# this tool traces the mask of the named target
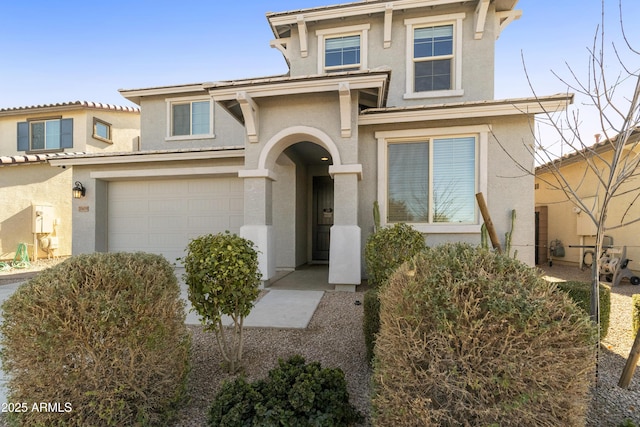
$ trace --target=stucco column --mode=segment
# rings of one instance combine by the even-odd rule
[[[361,284],[361,230],[357,223],[358,215],[358,181],[361,177],[362,171],[361,165],[344,165],[340,166],[330,166],[329,172],[334,178],[334,224],[331,228],[330,237],[329,283],[336,285],[336,290],[350,290],[355,291],[355,285]]]
[[[262,275],[263,284],[275,275],[276,263],[272,215],[272,186],[273,176],[269,170],[239,171],[239,177],[244,178],[244,224],[240,229],[240,236],[252,241],[255,245],[258,251],[259,268]]]

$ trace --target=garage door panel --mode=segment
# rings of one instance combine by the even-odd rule
[[[227,230],[237,234],[243,223],[243,187],[241,178],[174,179],[145,181],[118,181],[109,183],[108,227],[109,251],[142,251],[162,254],[171,262],[185,255],[185,249],[190,239],[205,234],[223,232]]]

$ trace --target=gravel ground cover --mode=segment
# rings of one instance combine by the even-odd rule
[[[294,354],[302,354],[308,362],[318,361],[325,367],[339,367],[345,372],[352,403],[365,415],[369,416],[370,371],[365,360],[364,341],[362,330],[363,307],[357,303],[363,300],[363,286],[356,293],[336,292],[326,292],[308,327],[304,330],[257,328],[246,328],[244,359],[244,375],[250,380],[264,377],[270,369],[276,367],[278,358],[286,358]],[[640,374],[636,373],[630,387],[624,391],[617,384],[634,339],[631,329],[631,294],[640,293],[640,287],[634,286],[625,281],[621,286],[612,288],[611,300],[612,304],[610,330],[600,349],[599,374],[597,384],[592,391],[593,397],[586,425],[590,427],[617,426],[627,418],[640,425]],[[193,339],[192,360],[192,371],[188,385],[189,401],[180,409],[173,425],[177,427],[206,425],[207,411],[223,380],[232,378],[220,366],[220,358],[213,334],[204,331],[198,326],[189,326]],[[556,264],[552,267],[545,267],[546,274],[553,280],[589,280],[589,272]],[[35,267],[31,271],[20,271],[19,278],[0,271],[0,284],[12,283],[36,274],[39,268]],[[369,426],[369,420],[360,425]]]

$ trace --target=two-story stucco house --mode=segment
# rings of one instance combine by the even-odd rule
[[[496,40],[505,26],[521,15],[514,8],[517,0],[389,0],[356,2],[266,15],[275,37],[269,44],[282,53],[289,70],[285,75],[238,80],[124,90],[120,94],[142,107],[140,152],[81,156],[51,162],[55,165],[72,165],[74,178],[87,188],[86,198],[74,200],[74,252],[141,250],[164,254],[171,261],[183,255],[189,238],[205,233],[229,230],[251,239],[260,249],[260,269],[266,281],[274,276],[276,269],[292,269],[310,262],[328,262],[330,282],[341,288],[353,288],[363,278],[362,249],[373,228],[372,203],[379,201],[383,225],[405,221],[426,234],[429,245],[447,241],[479,242],[482,219],[476,206],[475,193],[483,192],[499,234],[507,231],[512,208],[517,210],[518,220],[513,239],[522,260],[533,264],[534,179],[523,175],[500,146],[499,141],[519,162],[533,164],[525,147],[534,140],[530,132],[535,113],[565,108],[572,98],[562,95],[533,99],[494,100],[494,56]]]
[[[19,245],[23,244],[28,250],[29,257],[68,256],[72,254],[72,191],[74,184],[71,168],[52,167],[47,163],[52,159],[66,159],[77,155],[121,152],[136,149],[139,141],[140,109],[88,102],[77,102],[0,109],[0,260],[12,260]]]

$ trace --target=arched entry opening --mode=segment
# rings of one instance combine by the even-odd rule
[[[361,174],[361,165],[343,165],[338,147],[325,133],[315,128],[296,126],[282,131],[272,137],[260,150],[257,169],[240,171],[240,176],[245,178],[245,224],[240,231],[242,235],[256,242],[261,253],[261,269],[264,280],[273,277],[277,268],[293,268],[309,262],[329,262],[329,282],[337,285],[354,285],[360,283],[360,230],[357,224],[357,181]]]

